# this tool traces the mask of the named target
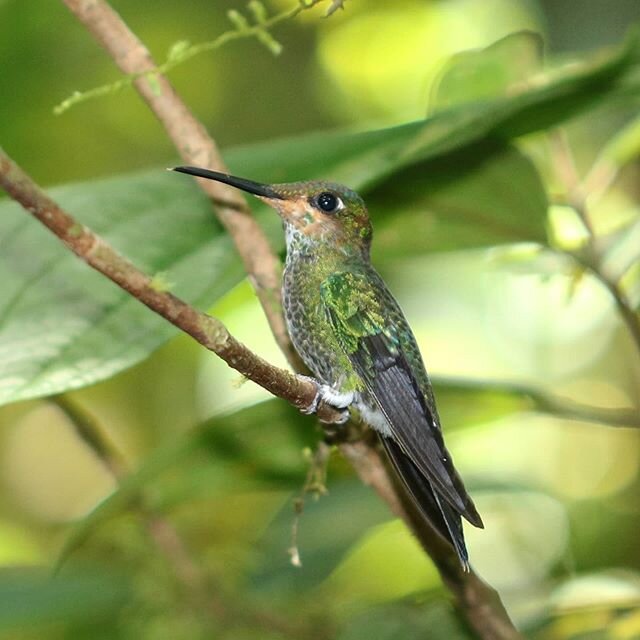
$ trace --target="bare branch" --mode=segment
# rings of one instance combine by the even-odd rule
[[[588,233],[585,255],[581,255],[576,252],[566,252],[586,269],[605,287],[612,297],[620,315],[627,328],[636,349],[640,356],[640,315],[636,311],[619,283],[609,278],[600,267],[602,256],[595,242],[596,237],[589,211],[587,192],[577,172],[571,148],[563,131],[557,131],[550,138],[552,146],[552,159],[555,165],[556,172],[564,187],[567,204],[572,207],[580,218]]]
[[[591,240],[595,235],[593,225],[586,207],[586,198],[571,148],[564,130],[558,129],[549,134],[549,140],[551,148],[551,157],[557,174],[564,187],[567,204],[575,210]]]

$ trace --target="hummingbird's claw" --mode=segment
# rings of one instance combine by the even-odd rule
[[[301,374],[296,374],[296,377],[300,380],[310,382],[315,385],[316,389],[316,393],[311,403],[306,407],[300,409],[301,413],[308,415],[314,414],[317,410],[320,402],[321,396],[321,385],[315,378]]]
[[[340,413],[340,417],[331,423],[341,425],[346,423],[350,416],[349,407],[353,402],[354,396],[353,392],[342,393],[328,385],[319,383],[317,379],[307,376],[301,374],[297,374],[297,378],[314,383],[317,389],[316,394],[313,400],[308,406],[301,410],[302,414],[309,415],[316,413],[321,403],[326,403]]]

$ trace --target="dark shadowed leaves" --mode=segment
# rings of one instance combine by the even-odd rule
[[[546,243],[547,198],[540,177],[529,160],[512,147],[488,143],[476,145],[438,159],[417,164],[390,179],[371,194],[371,212],[376,231],[374,249],[375,255],[385,259],[419,253],[522,242]]]
[[[130,591],[126,582],[116,576],[95,569],[91,574],[62,576],[52,580],[46,572],[17,568],[3,570],[0,574],[0,636],[5,637],[13,630],[38,629],[45,625],[57,625],[73,623],[104,623],[115,613],[122,609],[127,602]]]

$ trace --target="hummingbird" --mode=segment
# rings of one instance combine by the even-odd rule
[[[282,288],[283,311],[292,343],[316,379],[318,393],[306,412],[313,413],[322,401],[341,411],[341,422],[348,420],[352,406],[365,423],[375,430],[392,465],[421,514],[443,538],[452,545],[463,568],[469,571],[469,558],[464,539],[461,516],[477,527],[483,528],[482,520],[458,473],[445,446],[433,390],[415,337],[397,301],[371,263],[372,227],[364,201],[356,192],[340,184],[323,181],[265,184],[198,167],[180,166],[175,171],[221,182],[252,194],[275,209],[282,220],[286,241],[286,257]]]

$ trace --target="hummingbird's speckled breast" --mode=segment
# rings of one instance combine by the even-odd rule
[[[323,252],[321,256],[305,245],[304,240],[300,238],[289,238],[286,263],[283,276],[282,299],[285,318],[290,337],[297,351],[311,371],[321,382],[339,390],[352,390],[353,384],[348,382],[357,378],[349,359],[345,357],[329,323],[321,302],[321,284],[336,268],[335,261]]]
[[[303,235],[286,225],[287,255],[283,279],[283,303],[285,319],[291,339],[297,351],[314,375],[323,383],[340,392],[355,391],[355,404],[367,412],[369,422],[380,431],[386,432],[386,420],[378,415],[377,405],[364,388],[363,382],[339,343],[321,299],[321,286],[331,275],[347,271],[365,275],[375,291],[389,323],[402,329],[401,334],[402,345],[415,373],[419,385],[438,422],[433,394],[417,343],[406,319],[397,302],[369,261],[364,261],[360,255],[350,256],[338,247],[332,248],[309,243]]]

